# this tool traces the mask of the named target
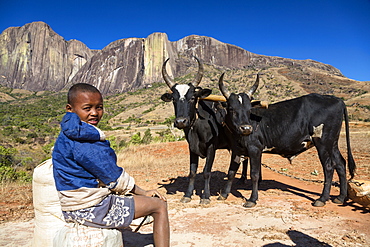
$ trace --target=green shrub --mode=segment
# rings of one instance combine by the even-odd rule
[[[141,144],[141,137],[140,132],[137,132],[137,133],[131,136],[130,144],[131,143],[135,145]]]
[[[16,149],[10,148],[6,148],[2,146],[0,146],[0,182],[18,181],[23,182],[27,182],[31,181],[32,178],[30,174],[23,170],[21,170],[17,171],[13,166],[13,164],[17,164],[18,163],[16,159],[15,158],[16,153],[17,153]],[[19,164],[24,165],[24,162],[27,162],[27,160],[25,160]]]
[[[151,143],[153,138],[152,137],[150,130],[151,129],[147,129],[145,132],[143,137],[141,141],[142,144],[149,144]]]

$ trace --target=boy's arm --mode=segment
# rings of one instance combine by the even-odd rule
[[[111,190],[120,194],[125,194],[131,191],[133,188],[135,184],[135,180],[123,169],[122,168],[122,172],[120,176],[116,181],[112,182],[111,183],[112,187],[110,188]]]
[[[74,150],[74,158],[77,163],[81,166],[89,173],[99,180],[104,184],[111,190],[120,194],[124,194],[132,190],[133,186],[134,188],[135,180],[122,168],[117,166],[116,161],[116,156],[113,149],[112,150],[107,142],[76,142]]]

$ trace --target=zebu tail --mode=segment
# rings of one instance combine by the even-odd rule
[[[351,150],[350,144],[349,127],[348,114],[346,106],[344,104],[344,118],[345,122],[346,140],[347,148],[348,162],[348,166],[350,174],[351,175],[350,180],[351,180],[354,178],[355,174],[356,166]]]

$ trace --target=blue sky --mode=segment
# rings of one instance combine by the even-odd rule
[[[370,0],[267,0],[263,1],[253,0],[228,1],[222,0],[155,1],[151,0],[131,1],[121,0],[114,1],[58,0],[0,0],[0,32],[11,26],[20,26],[35,21],[43,21],[50,25],[53,30],[67,40],[74,39],[80,40],[92,49],[101,49],[113,41],[120,39],[133,37],[144,38],[155,32],[162,32],[167,34],[170,41],[176,41],[182,38],[193,34],[211,37],[223,42],[235,45],[254,53],[296,59],[311,59],[331,65],[339,69],[347,77],[361,81],[370,81]]]

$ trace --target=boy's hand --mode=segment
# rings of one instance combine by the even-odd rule
[[[154,190],[150,190],[146,191],[145,195],[151,197],[157,197],[162,200],[165,201],[166,201],[168,200],[155,189]]]
[[[166,201],[168,200],[155,189],[153,190],[144,190],[139,187],[140,186],[135,185],[132,191],[131,192],[138,195],[142,195],[150,197],[157,197],[164,201]]]

